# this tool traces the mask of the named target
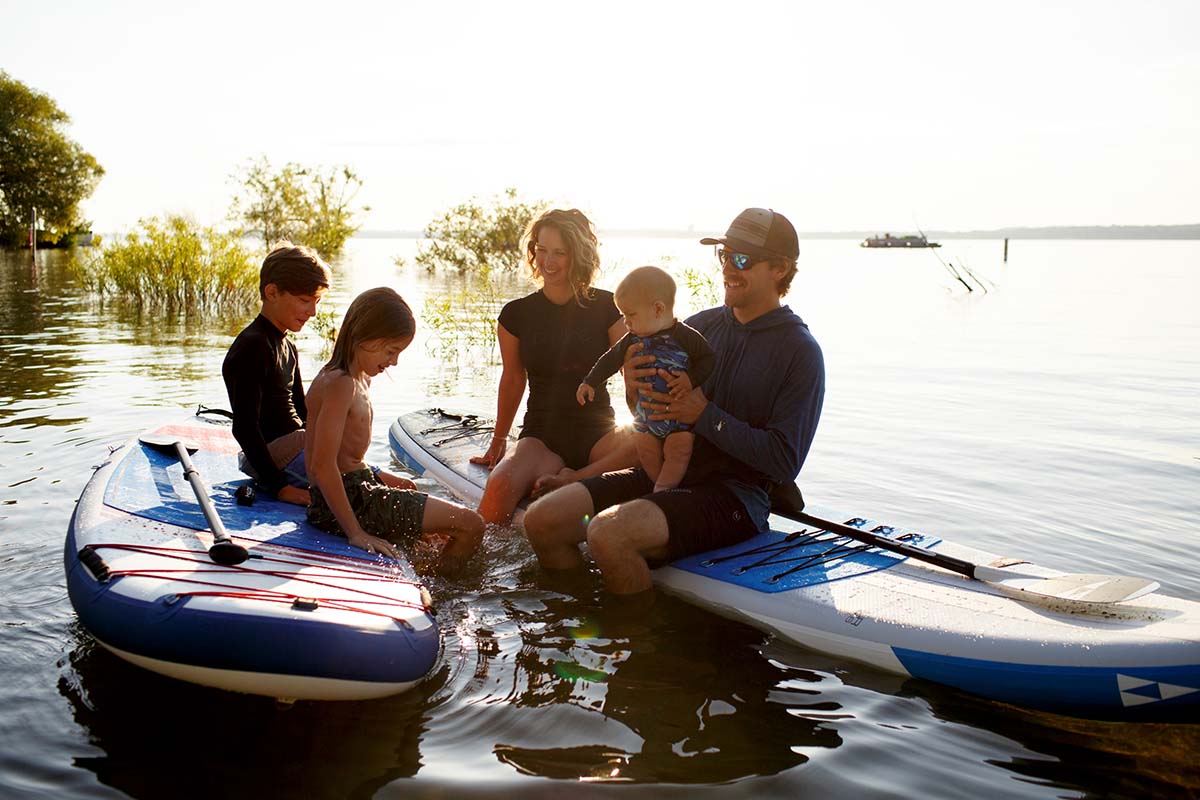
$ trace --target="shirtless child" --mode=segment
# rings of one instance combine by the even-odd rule
[[[476,551],[484,532],[483,518],[473,510],[416,491],[414,482],[368,465],[363,461],[371,440],[373,411],[369,396],[370,380],[396,364],[399,355],[412,341],[415,329],[414,317],[405,301],[392,289],[383,287],[362,292],[352,303],[345,316],[330,359],[314,379],[307,394],[308,418],[304,455],[312,493],[307,515],[310,524],[328,532],[343,535],[356,547],[395,558],[398,553],[392,542],[410,544],[427,532],[448,536],[436,570],[444,576],[459,571]]]

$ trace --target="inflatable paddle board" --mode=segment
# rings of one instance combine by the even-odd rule
[[[433,668],[441,648],[429,596],[409,563],[371,555],[306,524],[303,509],[259,495],[252,505],[238,505],[234,492],[251,481],[237,467],[238,447],[227,426],[198,421],[161,428],[114,451],[85,487],[70,524],[64,554],[69,597],[85,629],[105,648],[136,665],[179,679],[218,688],[285,699],[354,700],[394,695],[419,683]],[[198,448],[189,457],[205,484],[213,508],[243,561],[231,565],[209,555],[215,536],[176,453],[142,443],[153,438],[183,440]]]
[[[1193,717],[1200,706],[1200,603],[1164,595],[1146,581],[1142,595],[1117,603],[1075,602],[1069,596],[1089,597],[1090,587],[1068,579],[1106,576],[1076,576],[947,542],[931,535],[861,516],[833,516],[846,524],[813,525],[772,514],[770,530],[736,546],[685,558],[652,572],[657,587],[726,616],[741,619],[799,645],[869,664],[889,672],[930,680],[1004,702],[1053,711],[1109,718]],[[416,473],[434,477],[468,505],[477,503],[489,473],[467,459],[485,451],[492,435],[490,422],[477,416],[432,409],[403,415],[390,427],[389,440],[395,457]],[[982,566],[983,581],[843,536],[848,527],[928,552]],[[1023,593],[1021,585],[1069,586],[1057,599]]]

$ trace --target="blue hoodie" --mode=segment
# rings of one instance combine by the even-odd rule
[[[759,529],[766,530],[770,504],[768,493],[771,485],[794,482],[810,449],[822,409],[824,390],[824,367],[822,351],[803,320],[784,305],[742,325],[729,308],[723,306],[696,313],[686,322],[705,336],[716,355],[713,371],[702,387],[709,403],[692,429],[698,437],[683,485],[715,477],[722,478],[740,500]]]

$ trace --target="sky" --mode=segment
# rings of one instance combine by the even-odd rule
[[[264,154],[273,164],[348,165],[362,178],[365,229],[419,229],[448,208],[471,197],[488,198],[511,186],[524,198],[583,208],[602,229],[690,229],[720,232],[743,207],[764,205],[785,213],[801,231],[938,229],[964,230],[1031,225],[1185,224],[1200,222],[1200,2],[1174,1],[850,2],[492,2],[136,2],[0,0],[0,70],[55,99],[73,119],[67,133],[98,159],[108,173],[83,209],[97,231],[123,231],[142,217],[182,212],[207,225],[225,218],[239,166]]]

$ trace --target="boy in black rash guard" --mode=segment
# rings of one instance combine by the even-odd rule
[[[669,380],[657,375],[652,380],[655,389],[677,398],[703,383],[712,371],[715,356],[702,334],[674,317],[675,283],[669,274],[657,267],[645,266],[634,269],[617,286],[614,297],[629,332],[599,359],[577,389],[576,398],[580,405],[592,400],[597,390],[622,367],[629,347],[641,343],[641,353],[655,355],[654,366],[675,376]],[[641,464],[658,492],[676,488],[684,475],[691,457],[695,437],[690,425],[674,420],[654,420],[639,398],[633,410],[636,447]]]
[[[285,502],[308,506],[310,499],[303,467],[304,426],[307,414],[297,348],[285,333],[299,331],[315,313],[317,305],[330,284],[330,270],[313,248],[282,243],[266,255],[260,273],[261,314],[234,339],[221,369],[233,412],[233,434],[243,450],[238,464],[272,495]]]

